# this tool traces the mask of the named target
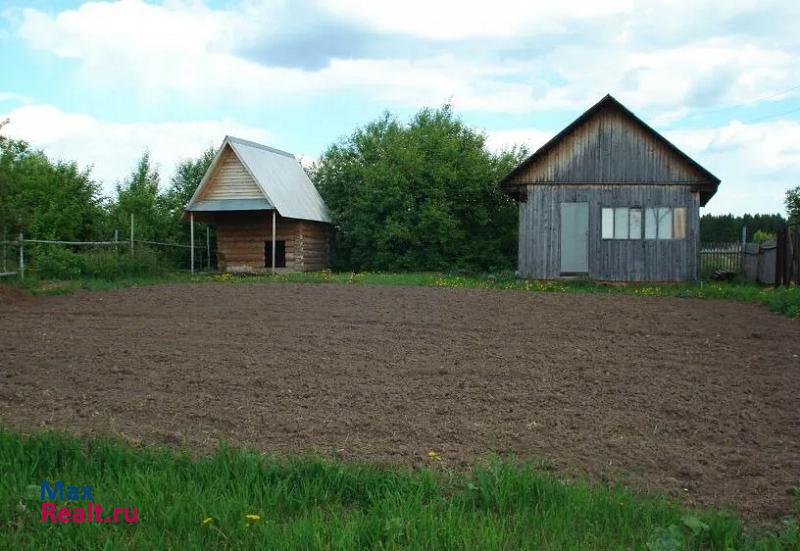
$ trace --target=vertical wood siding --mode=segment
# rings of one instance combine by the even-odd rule
[[[588,245],[589,277],[599,280],[614,281],[689,281],[697,278],[697,255],[699,239],[699,199],[689,186],[669,185],[538,185],[527,185],[527,201],[519,204],[519,273],[522,277],[548,279],[560,277],[560,206],[562,202],[589,202],[589,228]],[[601,211],[602,207],[686,207],[686,238],[669,240],[603,240],[601,230]]]
[[[673,183],[701,185],[709,183],[706,176],[659,140],[648,130],[637,124],[618,110],[604,109],[564,138],[540,159],[512,179],[511,184],[550,183],[605,183],[612,184]]]

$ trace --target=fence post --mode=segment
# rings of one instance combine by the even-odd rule
[[[133,255],[134,253],[134,215],[132,212],[130,215],[130,254]]]
[[[115,253],[118,253],[119,251],[118,252],[119,230],[117,229],[115,229],[114,237],[115,245]]]
[[[4,226],[3,239],[3,248],[2,271],[7,272],[7,234],[7,226]]]
[[[211,269],[210,244],[210,229],[208,225],[207,224],[206,231],[206,244],[207,264],[207,268],[210,272]]]
[[[19,263],[20,279],[24,280],[25,271],[24,258],[24,237],[23,232],[19,232]]]
[[[194,228],[194,224],[193,213],[194,212],[190,211],[190,230],[191,252],[190,258],[191,266],[191,272],[193,275],[195,266],[195,251]]]
[[[743,225],[742,231],[741,242],[741,251],[740,268],[739,272],[744,272],[745,258],[745,252],[747,240],[747,226]]]
[[[787,230],[782,228],[783,229],[778,230],[776,237],[775,280],[775,286],[778,287],[785,283],[784,279],[785,273],[785,260]]]

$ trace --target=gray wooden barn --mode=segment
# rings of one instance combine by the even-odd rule
[[[519,165],[500,182],[501,189],[519,200],[519,227],[518,272],[521,277],[543,279],[577,276],[609,281],[688,281],[698,278],[699,211],[717,191],[720,180],[689,157],[608,94]]]

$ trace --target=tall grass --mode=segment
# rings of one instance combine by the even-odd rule
[[[225,446],[210,456],[197,458],[159,448],[135,448],[117,441],[102,439],[80,440],[57,433],[44,432],[26,436],[0,430],[0,548],[118,549],[122,548],[155,549],[523,549],[567,550],[604,549],[758,549],[796,549],[800,542],[798,523],[787,522],[780,531],[746,533],[738,520],[724,513],[687,511],[660,498],[634,495],[623,489],[591,486],[579,481],[562,481],[534,464],[495,459],[466,473],[449,472],[430,466],[413,470],[336,462],[308,456],[277,458]],[[138,524],[42,524],[39,485],[42,480],[94,486],[94,501],[104,507],[138,507]],[[83,502],[71,502],[70,507],[84,506]]]

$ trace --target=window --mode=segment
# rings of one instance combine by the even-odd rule
[[[686,223],[687,209],[684,207],[657,207],[657,208],[645,208],[645,239],[686,239]]]
[[[672,239],[672,213],[670,208],[662,207],[656,208],[657,216],[657,223],[658,239]]]
[[[624,207],[614,208],[614,239],[628,239],[629,223],[628,217],[629,213],[629,209]]]
[[[275,241],[275,268],[281,268],[286,267],[285,241]],[[265,268],[272,268],[272,241],[265,241]]]
[[[673,208],[673,239],[686,239],[686,207]]]
[[[654,208],[645,208],[645,239],[657,239],[657,232],[656,209]]]
[[[641,230],[642,210],[639,208],[618,207],[614,208],[602,208],[602,239],[641,239]]]
[[[629,239],[641,239],[642,225],[642,210],[639,208],[630,208],[629,211]]]
[[[614,208],[602,208],[602,239],[614,239]]]
[[[649,207],[645,208],[633,207],[603,207],[602,212],[602,239],[625,239],[640,240],[644,232],[644,239],[685,239],[687,211],[686,207]]]

